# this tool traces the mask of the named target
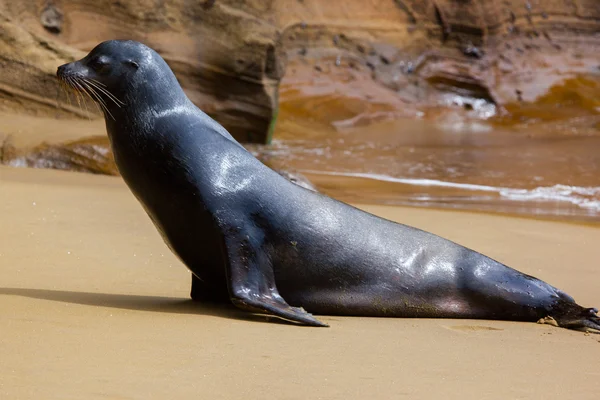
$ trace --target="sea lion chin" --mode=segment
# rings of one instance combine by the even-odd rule
[[[61,66],[57,73],[60,79],[76,90],[87,94],[103,108],[108,133],[118,169],[129,188],[142,205],[170,248],[193,273],[192,296],[195,300],[230,302],[243,309],[269,314],[297,323],[314,326],[327,326],[309,313],[336,315],[410,317],[471,318],[534,321],[551,316],[560,327],[600,329],[600,321],[596,309],[580,307],[568,294],[538,279],[515,270],[479,253],[428,232],[384,219],[290,182],[263,164],[242,146],[220,125],[199,109],[188,99],[170,68],[160,55],[150,48],[136,41],[108,41],[100,44],[81,60]]]

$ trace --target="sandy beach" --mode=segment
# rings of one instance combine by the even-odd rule
[[[495,321],[321,317],[331,328],[306,328],[271,321],[226,307],[211,307],[194,304],[188,298],[190,274],[171,253],[120,178],[56,171],[0,167],[0,217],[3,227],[0,237],[0,399],[260,399],[366,399],[427,398],[474,399],[596,398],[600,387],[600,337],[539,324]],[[600,257],[600,229],[590,226],[457,212],[359,205],[370,212],[443,235],[562,288],[586,306],[599,306],[597,261]]]

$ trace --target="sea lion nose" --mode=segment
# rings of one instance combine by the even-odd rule
[[[57,76],[62,77],[66,77],[71,69],[69,65],[70,64],[63,64],[57,68]]]

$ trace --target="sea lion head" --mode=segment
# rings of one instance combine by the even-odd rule
[[[91,50],[89,54],[80,60],[62,65],[57,69],[57,77],[71,88],[78,92],[88,96],[101,107],[105,114],[113,116],[119,113],[119,109],[140,105],[167,103],[169,99],[183,95],[181,88],[169,66],[157,52],[142,43],[130,40],[109,40],[101,43]]]

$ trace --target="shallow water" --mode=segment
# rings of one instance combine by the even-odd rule
[[[252,150],[263,155],[270,166],[295,169],[303,173],[325,193],[345,201],[400,205],[438,207],[504,213],[592,222],[600,222],[600,110],[598,81],[585,78],[567,81],[534,104],[509,106],[501,113],[485,105],[486,118],[481,118],[481,109],[466,110],[459,106],[465,100],[456,96],[456,109],[429,109],[416,119],[394,117],[364,124],[364,118],[353,118],[344,103],[344,99],[305,98],[304,107],[285,102],[285,90],[280,115],[280,122],[271,146],[252,146]],[[376,106],[360,114],[376,121],[381,113]]]

